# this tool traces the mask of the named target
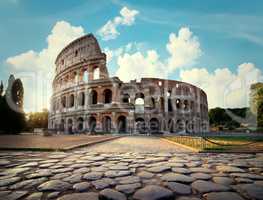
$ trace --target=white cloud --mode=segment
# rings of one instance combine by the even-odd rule
[[[131,10],[126,7],[123,7],[120,11],[120,16],[116,16],[113,20],[109,20],[104,26],[99,29],[98,33],[102,38],[104,40],[109,40],[114,39],[120,34],[117,29],[117,27],[121,25],[126,26],[130,26],[134,24],[136,15],[140,14],[139,13],[139,11],[135,10]]]
[[[228,68],[217,68],[214,72],[210,73],[204,68],[196,68],[188,70],[181,70],[180,76],[182,81],[188,82],[200,87],[207,93],[209,106],[210,108],[217,107],[225,107],[229,108],[234,107],[241,107],[248,106],[249,98],[250,86],[251,84],[259,81],[263,81],[263,75],[261,70],[252,63],[244,63],[239,65],[235,73],[231,72]]]
[[[169,70],[174,71],[176,68],[188,66],[194,64],[195,61],[201,56],[202,52],[200,48],[200,44],[197,37],[193,35],[189,28],[185,27],[184,27],[179,30],[178,35],[174,34],[176,33],[171,33],[169,37],[169,42],[166,46],[167,49],[170,54],[170,58],[169,56],[168,61]]]
[[[159,56],[156,51],[152,50],[148,50],[145,56],[141,52],[137,52],[133,54],[124,53],[126,54],[119,56],[117,62],[120,67],[118,69],[116,73],[117,76],[121,78],[121,80],[126,81],[128,81],[134,79],[139,79],[143,77],[164,77],[166,76],[163,64],[161,62],[159,59]]]
[[[17,78],[21,78],[24,84],[25,92],[25,109],[28,111],[40,110],[43,108],[49,108],[49,98],[51,94],[51,85],[53,76],[55,69],[54,63],[55,59],[58,54],[68,43],[77,38],[84,35],[84,31],[82,27],[76,27],[65,21],[60,21],[55,24],[47,38],[47,47],[38,52],[31,50],[21,54],[11,57],[7,58],[6,62],[10,66],[11,70]]]
[[[169,57],[165,59],[160,59],[158,52],[154,50],[150,50],[145,53],[142,52],[140,48],[138,48],[137,52],[130,53],[120,54],[117,59],[118,69],[116,75],[120,77],[124,81],[128,81],[132,79],[138,79],[142,77],[168,77],[168,74],[173,72],[180,67],[185,67],[189,66],[197,61],[200,56],[202,52],[200,48],[200,44],[197,37],[193,35],[189,28],[183,27],[178,31],[178,36],[174,33],[169,34],[169,40],[166,46],[169,54]],[[112,59],[113,55],[112,52],[109,57]]]

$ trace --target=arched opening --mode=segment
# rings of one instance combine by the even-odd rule
[[[123,94],[122,97],[122,102],[125,103],[130,103],[130,98],[129,94]]]
[[[169,91],[167,92],[168,104],[168,112],[173,112],[173,108],[172,101],[171,97],[172,95],[171,91]]]
[[[69,134],[73,134],[73,120],[72,119],[68,119],[68,132]]]
[[[71,93],[69,103],[69,107],[74,107],[74,95],[72,94]]]
[[[77,83],[78,81],[78,76],[77,72],[75,72],[73,73],[74,83]]]
[[[181,100],[180,99],[176,99],[176,108],[179,109],[181,108]]]
[[[160,127],[159,122],[157,118],[152,118],[150,121],[150,132],[154,134],[157,133],[159,133]]]
[[[185,130],[185,125],[183,120],[177,120],[176,125],[176,131],[179,132],[184,132]]]
[[[119,133],[125,133],[127,130],[127,120],[125,116],[119,116],[117,121],[117,125],[118,127],[117,128]]]
[[[159,100],[160,108],[161,112],[165,111],[164,110],[164,98],[162,97],[161,96]]]
[[[79,95],[79,106],[84,106],[85,104],[85,93],[83,92],[82,91]]]
[[[98,96],[96,91],[94,90],[92,90],[90,94],[90,100],[91,104],[97,104],[97,96]]]
[[[137,93],[135,97],[135,112],[138,113],[144,113],[144,94],[142,93]]]
[[[154,109],[156,108],[155,100],[152,96],[151,98],[151,108]]]
[[[111,132],[111,118],[109,116],[105,116],[103,119],[103,131],[107,133]]]
[[[99,67],[96,67],[93,71],[93,80],[99,79],[100,77],[100,71]]]
[[[168,124],[168,129],[170,133],[173,133],[174,131],[174,123],[173,119],[169,119]]]
[[[106,89],[106,91],[105,89],[103,93],[104,97],[104,103],[107,104],[112,103],[112,91],[110,89]]]
[[[89,75],[87,70],[85,70],[83,74],[83,80],[86,84],[87,83],[89,79]]]
[[[66,106],[66,96],[63,96],[61,100],[62,109],[63,108],[67,107]]]
[[[137,132],[142,134],[146,132],[146,127],[145,120],[142,118],[138,118],[135,120],[136,126],[136,132]]]
[[[63,133],[65,129],[65,123],[64,119],[62,119],[60,125],[60,129]]]
[[[96,118],[94,117],[90,117],[89,120],[89,128],[90,132],[95,132],[96,128]]]
[[[83,131],[84,127],[84,121],[82,117],[80,117],[79,119],[78,117],[77,123],[78,127],[77,125],[77,129],[80,133],[80,131]]]
[[[189,108],[189,104],[187,100],[184,100],[184,110],[188,110]]]
[[[189,121],[187,120],[185,125],[187,126],[185,128],[187,133],[192,133],[194,128],[194,125],[192,121]]]

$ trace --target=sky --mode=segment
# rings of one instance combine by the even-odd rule
[[[188,82],[200,87],[207,93],[209,108],[220,107],[243,107],[249,105],[249,87],[252,83],[263,81],[263,1],[257,0],[252,1],[242,0],[204,0],[200,1],[194,0],[171,0],[161,1],[133,0],[129,1],[113,0],[71,0],[59,1],[47,0],[43,1],[27,0],[0,0],[0,78],[6,86],[7,80],[11,73],[23,81],[25,93],[25,112],[38,111],[44,108],[49,108],[50,97],[52,93],[52,81],[54,74],[54,60],[63,47],[73,40],[85,34],[92,33],[97,38],[102,50],[107,56],[107,65],[111,76],[117,76],[124,81],[146,77],[153,77],[166,78]]]

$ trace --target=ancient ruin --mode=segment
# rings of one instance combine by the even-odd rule
[[[188,83],[172,80],[153,78],[142,78],[140,82],[134,80],[127,83],[122,81],[117,77],[109,77],[106,62],[106,54],[102,52],[96,39],[91,33],[75,40],[68,45],[60,52],[55,61],[56,67],[56,73],[53,83],[53,92],[49,120],[49,128],[58,132],[69,133],[91,133],[96,132],[119,133],[127,133],[131,134],[138,133],[145,133],[149,134],[160,133],[185,133],[192,134],[208,131],[208,106],[206,93],[201,89]]]

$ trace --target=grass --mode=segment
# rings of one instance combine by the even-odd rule
[[[259,136],[255,137],[251,136],[216,136],[206,137],[205,139],[201,137],[185,136],[170,136],[168,137],[164,137],[167,139],[177,143],[185,145],[191,147],[200,151],[204,151],[209,152],[209,151],[230,152],[263,152],[263,136]]]

